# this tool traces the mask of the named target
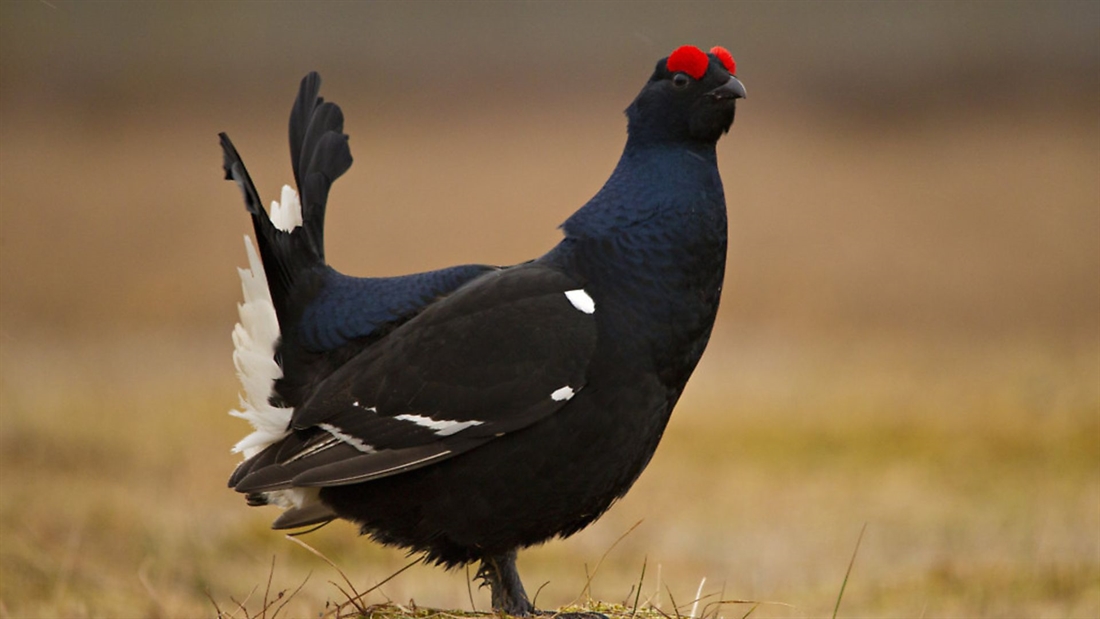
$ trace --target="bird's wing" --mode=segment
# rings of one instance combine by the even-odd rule
[[[330,486],[357,483],[430,465],[527,426],[557,411],[585,387],[587,370],[596,346],[595,302],[576,280],[550,268],[531,263],[488,274],[432,305],[376,342],[329,376],[292,416],[292,434],[243,464],[230,483],[240,492],[262,492],[297,486]]]

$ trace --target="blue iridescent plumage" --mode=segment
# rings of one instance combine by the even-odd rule
[[[361,278],[344,275],[326,266],[319,292],[303,310],[297,340],[307,351],[317,353],[338,348],[357,338],[370,337],[379,328],[406,319],[434,301],[479,276],[495,269],[485,265],[463,265],[428,272],[394,277]]]

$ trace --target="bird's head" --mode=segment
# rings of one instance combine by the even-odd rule
[[[714,144],[732,126],[737,99],[746,97],[745,88],[735,76],[736,65],[731,53],[721,47],[713,47],[708,54],[693,46],[682,46],[658,62],[652,76],[626,111],[629,122],[628,129],[631,140],[638,142],[693,142]]]

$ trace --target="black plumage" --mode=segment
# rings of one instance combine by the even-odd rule
[[[515,550],[581,530],[627,491],[652,456],[674,406],[708,342],[721,292],[726,253],[726,210],[714,146],[733,121],[736,100],[745,95],[728,52],[684,47],[659,62],[652,76],[628,110],[628,139],[621,160],[602,190],[562,225],[565,239],[539,259],[511,267],[467,265],[401,277],[352,279],[324,264],[323,216],[331,184],[352,165],[340,107],[319,98],[320,78],[313,72],[304,79],[290,118],[291,160],[301,199],[301,225],[272,222],[230,140],[222,133],[226,177],[239,183],[252,218],[278,331],[271,351],[278,363],[270,394],[256,408],[278,407],[291,417],[284,431],[254,441],[228,483],[255,504],[276,503],[289,508],[273,525],[284,529],[346,517],[379,542],[401,546],[448,567],[480,560],[480,575],[492,589],[493,608],[521,616],[533,611],[515,569]]]

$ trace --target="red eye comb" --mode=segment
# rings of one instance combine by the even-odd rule
[[[710,53],[716,56],[725,68],[729,71],[731,75],[736,73],[736,63],[730,52],[721,46],[715,46],[710,51]]]
[[[683,72],[697,80],[701,78],[705,74],[710,61],[708,56],[697,47],[685,45],[678,48],[669,56],[666,64],[667,70],[674,73]]]

